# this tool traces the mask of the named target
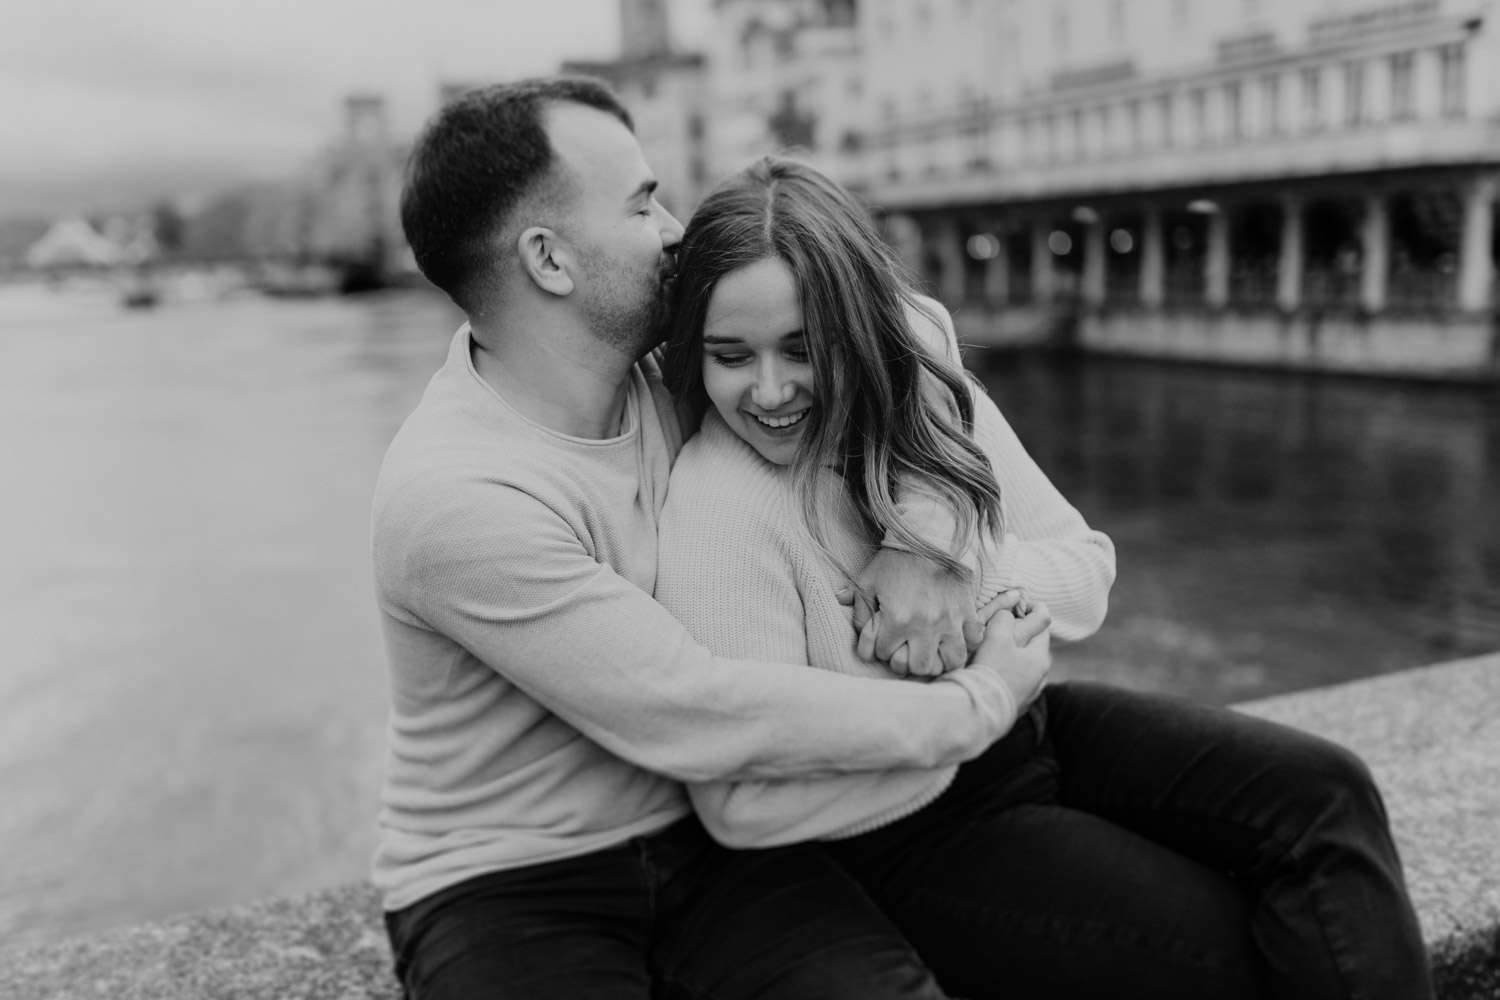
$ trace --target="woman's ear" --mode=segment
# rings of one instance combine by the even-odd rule
[[[535,226],[525,229],[518,237],[517,250],[523,271],[538,287],[547,292],[561,297],[570,294],[574,288],[573,269],[576,262],[569,247],[549,228]]]

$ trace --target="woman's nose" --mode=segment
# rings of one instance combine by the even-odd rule
[[[752,398],[757,407],[768,410],[777,408],[790,400],[793,390],[790,380],[786,378],[781,366],[774,363],[766,363],[758,366],[756,381],[752,388]]]

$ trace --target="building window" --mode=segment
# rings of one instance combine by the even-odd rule
[[[1160,125],[1160,142],[1163,147],[1170,148],[1175,144],[1174,113],[1174,106],[1173,95],[1169,92],[1161,95],[1158,102],[1158,114]]]
[[[1391,98],[1391,117],[1396,120],[1409,120],[1415,117],[1414,78],[1414,58],[1412,53],[1401,53],[1391,57],[1390,66]]]
[[[1144,144],[1142,130],[1142,116],[1141,103],[1139,99],[1131,99],[1127,104],[1127,120],[1129,132],[1128,145],[1131,150],[1138,151],[1143,148]]]
[[[1242,86],[1239,81],[1231,81],[1224,86],[1224,110],[1227,136],[1232,140],[1238,140],[1244,137]]]
[[[1466,66],[1465,51],[1462,43],[1443,46],[1440,50],[1440,74],[1441,112],[1444,117],[1459,118],[1466,114]]]
[[[1076,158],[1082,158],[1086,152],[1084,112],[1080,109],[1075,109],[1070,113],[1071,155]]]
[[[1365,78],[1365,66],[1361,63],[1351,62],[1345,66],[1344,76],[1345,80],[1345,123],[1350,126],[1357,126],[1366,123]]]
[[[1126,28],[1126,14],[1124,0],[1111,0],[1109,8],[1109,27],[1111,34],[1117,42],[1123,42]]]
[[[1070,45],[1070,19],[1067,9],[1059,9],[1054,13],[1053,24],[1053,42],[1055,52],[1060,56],[1067,56]]]
[[[1173,17],[1175,22],[1178,27],[1184,27],[1189,24],[1191,15],[1190,0],[1173,0]]]
[[[1304,130],[1317,131],[1322,125],[1322,104],[1321,71],[1317,66],[1302,70],[1301,75],[1302,105],[1302,118]]]
[[[1261,85],[1262,117],[1266,134],[1279,135],[1283,130],[1280,79],[1279,75],[1268,75],[1263,77]]]
[[[1208,141],[1207,101],[1206,91],[1200,89],[1196,89],[1190,92],[1190,113],[1192,133],[1191,140],[1194,144],[1202,145]]]

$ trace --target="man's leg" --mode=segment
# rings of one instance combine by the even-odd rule
[[[680,1000],[940,1000],[945,996],[908,942],[854,881],[815,845],[752,851],[731,851],[712,842],[695,820],[690,828],[674,829],[674,838],[647,844],[649,867],[670,874],[661,887],[659,933],[651,955],[662,999]]]
[[[1250,896],[1223,874],[1108,821],[1055,803],[1057,763],[1038,745],[1033,717],[1027,719],[1008,737],[962,769],[950,790],[923,811],[879,831],[828,845],[829,852],[863,883],[903,930],[948,992],[977,1000],[1031,996],[1089,999],[1100,997],[1164,1000],[1262,1000],[1266,995],[1263,972],[1250,935]]]
[[[629,845],[583,857],[476,877],[385,917],[396,959],[396,972],[410,1000],[552,1000],[565,997],[647,1000],[650,990],[646,959],[651,897]]]
[[[1061,768],[1060,803],[1099,816],[1234,877],[1254,894],[1256,905],[1252,928],[1277,996],[1419,999],[1433,995],[1425,951],[1380,797],[1366,767],[1349,751],[1314,736],[1226,710],[1090,684],[1063,684],[1046,690],[1049,734]]]

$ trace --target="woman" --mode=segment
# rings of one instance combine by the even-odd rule
[[[693,803],[714,836],[742,848],[818,838],[900,925],[947,989],[962,996],[1430,997],[1424,951],[1378,793],[1361,761],[1329,742],[1234,713],[1085,683],[1049,687],[1006,737],[956,772],[909,772],[694,787]],[[806,663],[825,670],[882,671],[857,655],[848,610],[836,599],[883,539],[960,571],[966,561],[979,570],[979,600],[1016,586],[1050,606],[1056,635],[1076,639],[1098,627],[1113,569],[1112,550],[1046,481],[987,398],[971,390],[936,330],[951,330],[938,306],[918,299],[852,197],[808,166],[769,158],[722,184],[696,212],[682,241],[666,370],[675,393],[703,422],[676,462],[661,529],[657,598],[720,655]]]

